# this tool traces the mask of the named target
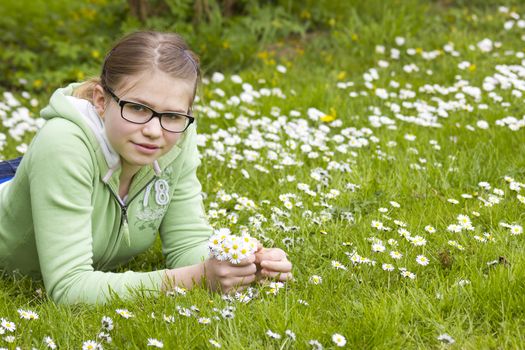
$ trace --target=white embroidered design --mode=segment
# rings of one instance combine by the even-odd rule
[[[161,219],[164,215],[165,210],[163,209],[165,208],[159,208],[154,210],[147,207],[144,211],[140,212],[138,212],[136,216],[139,220],[136,222],[155,221]]]
[[[160,179],[155,182],[155,190],[156,194],[155,199],[157,204],[163,206],[169,203],[169,185],[167,181],[163,179]]]
[[[151,189],[153,185],[151,182],[146,188],[144,197],[143,202],[143,206],[145,209],[148,205],[149,201],[149,197]]]

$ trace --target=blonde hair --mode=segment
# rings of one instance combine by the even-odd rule
[[[149,70],[157,69],[178,79],[189,80],[194,82],[192,101],[194,100],[200,75],[200,64],[198,56],[192,52],[182,37],[174,33],[167,33],[148,31],[138,31],[123,37],[109,52],[105,58],[100,76],[89,79],[74,90],[74,96],[88,100],[92,102],[93,90],[98,85],[114,90],[122,84],[125,79],[131,76],[136,76]]]

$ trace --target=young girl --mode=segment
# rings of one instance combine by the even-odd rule
[[[40,114],[48,121],[35,137],[19,166],[13,179],[0,184],[0,268],[41,277],[51,298],[60,303],[103,303],[114,293],[123,298],[130,297],[136,289],[153,294],[179,286],[189,288],[204,282],[209,289],[225,292],[243,288],[263,276],[285,281],[291,278],[291,264],[282,250],[259,248],[257,252],[237,265],[209,257],[207,242],[212,231],[207,222],[202,203],[201,186],[195,174],[200,163],[196,143],[195,117],[191,113],[200,74],[198,59],[177,34],[151,32],[136,32],[123,38],[107,55],[99,78],[80,84],[76,83],[57,90]],[[109,271],[149,248],[154,242],[159,232],[168,269],[158,271],[113,273]],[[18,162],[14,161],[1,167],[15,170]]]

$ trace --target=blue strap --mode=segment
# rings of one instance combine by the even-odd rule
[[[8,181],[12,179],[12,177],[8,177],[6,178],[1,178],[0,180],[0,184]]]

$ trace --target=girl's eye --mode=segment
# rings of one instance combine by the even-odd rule
[[[167,119],[174,121],[181,120],[185,118],[184,116],[177,114],[173,114],[169,113],[171,114],[164,114],[165,117],[167,117]]]
[[[142,112],[146,110],[146,108],[144,106],[136,104],[130,104],[130,107],[133,111],[138,112]]]

